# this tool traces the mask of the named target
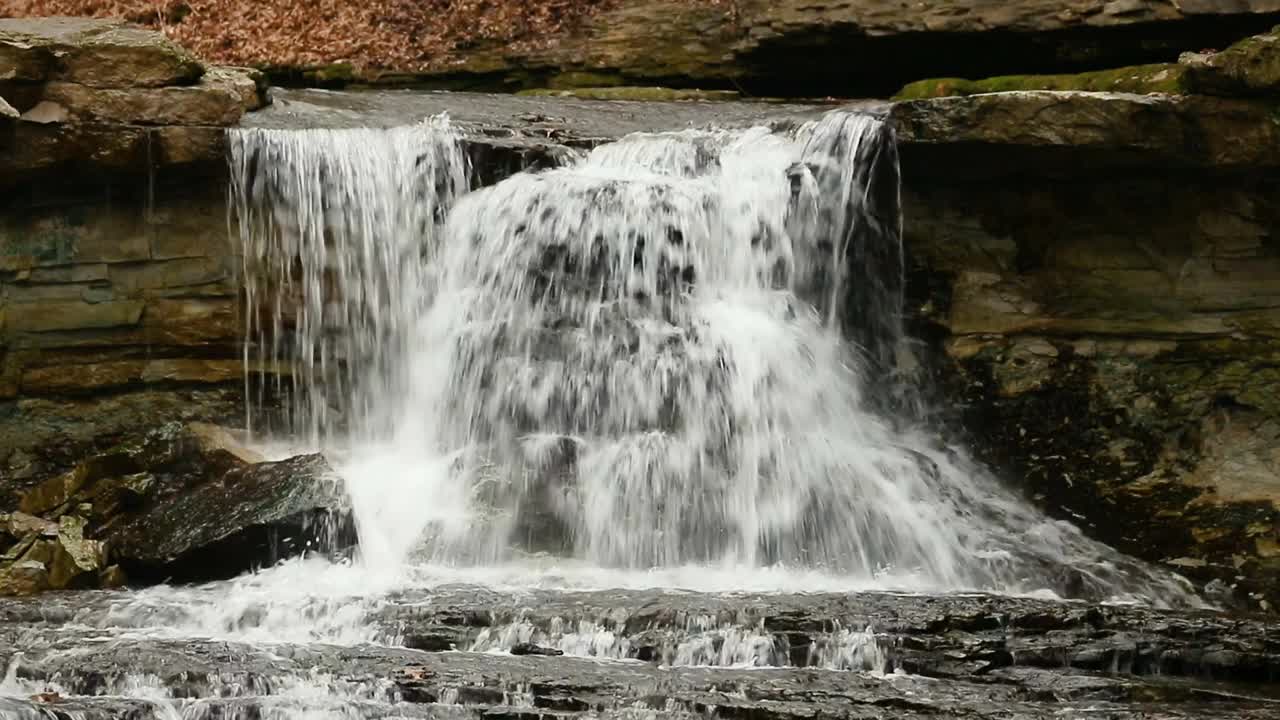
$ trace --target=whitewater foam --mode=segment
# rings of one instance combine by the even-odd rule
[[[424,583],[447,577],[468,582],[738,588],[804,583],[811,588],[1055,592],[1096,598],[1131,595],[1175,604],[1191,598],[1182,582],[1089,540],[1068,524],[1048,520],[922,426],[902,318],[902,254],[896,151],[888,127],[870,117],[837,111],[794,129],[699,130],[630,136],[546,172],[518,174],[494,186],[464,193],[468,171],[457,133],[442,121],[391,131],[235,131],[233,199],[251,273],[266,274],[250,292],[252,340],[260,361],[294,364],[294,426],[327,447],[345,476],[357,519],[364,567]]]

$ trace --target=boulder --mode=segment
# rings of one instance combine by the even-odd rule
[[[161,34],[114,20],[61,17],[0,19],[0,80],[35,82],[58,80],[99,88],[159,87],[194,83],[203,74],[204,68],[193,56]]]
[[[133,581],[196,580],[229,577],[301,552],[333,550],[354,541],[336,479],[321,455],[307,455],[272,463],[237,440],[231,430],[203,423],[172,424],[157,429],[135,444],[125,444],[86,459],[70,471],[25,491],[21,497],[21,511],[9,514],[4,533],[17,540],[0,560],[12,593],[25,592],[42,583],[51,588],[123,583],[126,575]],[[44,575],[36,574],[32,561],[44,567]]]
[[[43,563],[32,560],[22,560],[6,566],[0,566],[0,595],[10,595],[14,596],[31,595],[50,589],[50,582],[47,568]]]
[[[334,550],[330,534],[335,528],[350,533],[341,514],[343,502],[331,470],[320,455],[306,455],[283,461],[240,465],[197,486],[175,492],[160,486],[142,510],[111,520],[101,533],[111,550],[111,557],[132,579],[192,581],[227,578],[299,553]],[[350,542],[349,535],[340,542]]]

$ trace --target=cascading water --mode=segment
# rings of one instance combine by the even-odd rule
[[[971,463],[912,426],[910,412],[885,399],[912,388],[893,372],[900,367],[902,268],[896,154],[888,129],[872,117],[837,112],[793,130],[693,131],[627,137],[558,170],[522,174],[460,197],[467,173],[458,138],[443,121],[390,131],[237,131],[233,141],[234,200],[250,273],[250,308],[270,307],[250,338],[265,363],[293,363],[295,424],[339,453],[357,514],[365,561],[395,568],[406,562],[481,567],[516,563],[536,552],[594,567],[646,570],[692,566],[813,570],[866,586],[1022,591],[1046,588],[1094,597],[1133,592],[1164,600],[1186,599],[1182,585],[1033,512]]]
[[[547,170],[475,190],[460,135],[444,118],[397,130],[232,131],[232,229],[245,251],[249,365],[289,371],[274,389],[289,412],[280,423],[256,427],[272,441],[321,447],[344,476],[361,535],[359,559],[295,558],[224,583],[55,594],[0,604],[0,718],[285,719],[540,716],[661,720],[749,715],[895,717],[905,713],[983,717],[1167,716],[1171,696],[1206,718],[1234,712],[1214,673],[1222,668],[1253,680],[1274,666],[1265,622],[969,592],[1135,598],[1152,604],[1195,605],[1184,583],[1042,517],[926,426],[902,323],[903,272],[896,149],[887,127],[867,116],[837,112],[802,126],[633,135]],[[1273,717],[1271,700],[1251,697],[1252,716]]]
[[[289,370],[275,389],[291,396],[285,428],[310,445],[352,433],[368,438],[386,430],[376,424],[387,417],[381,403],[406,384],[404,359],[421,292],[427,286],[433,240],[451,202],[467,188],[464,157],[443,117],[423,127],[335,132],[320,130],[282,132],[243,130],[230,134],[231,204],[235,210],[233,231],[242,241],[246,293],[246,363]]]

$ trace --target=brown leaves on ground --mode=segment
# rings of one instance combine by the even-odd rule
[[[479,45],[537,46],[552,43],[556,35],[573,30],[588,16],[622,0],[318,0],[0,0],[0,17],[70,15],[122,18],[164,30],[170,37],[209,61],[228,64],[305,66],[347,62],[360,67],[410,70],[441,65]]]

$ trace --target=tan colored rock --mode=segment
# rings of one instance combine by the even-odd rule
[[[36,561],[19,561],[7,566],[0,566],[0,595],[9,596],[20,596],[33,595],[49,589],[50,585],[48,571],[44,564]]]
[[[10,119],[10,120],[19,118],[21,114],[1,96],[0,99],[0,119]]]
[[[232,381],[243,377],[243,363],[239,360],[185,359],[150,360],[142,372],[141,380],[145,382],[210,382],[215,383]]]
[[[143,331],[150,342],[174,345],[201,345],[235,343],[240,337],[240,315],[234,298],[218,299],[205,299],[186,298],[182,299],[158,299],[149,302],[142,320]]]
[[[1265,14],[1276,12],[1274,0],[950,0],[946,2],[905,2],[901,0],[738,0],[712,3],[681,0],[628,0],[591,15],[580,28],[535,48],[513,47],[506,43],[469,45],[462,51],[439,59],[430,69],[408,75],[338,65],[311,70],[313,80],[429,82],[466,89],[468,81],[490,88],[499,81],[518,86],[543,70],[552,89],[639,85],[681,77],[685,85],[750,85],[762,82],[777,89],[808,85],[824,94],[858,96],[885,77],[898,85],[920,78],[873,60],[901,53],[913,56],[902,64],[928,76],[950,72],[972,78],[1014,72],[1030,66],[1079,66],[1081,70],[1134,63],[1135,47],[1150,62],[1165,61],[1195,42],[1214,44],[1224,40],[1223,16],[1231,16],[1243,27],[1265,28]]]
[[[105,551],[102,542],[85,539],[86,520],[81,516],[67,515],[60,518],[57,539],[60,547],[69,561],[67,571],[69,579],[87,573],[95,573],[104,567]],[[65,587],[69,583],[61,583],[51,575],[51,581]]]
[[[131,172],[144,175],[149,167],[198,164],[221,167],[225,162],[226,138],[223,128],[211,126],[164,126],[150,127],[71,123],[44,125],[20,122],[13,125],[13,143],[0,153],[0,190],[30,181],[28,173],[62,167],[88,173],[111,172]],[[4,245],[0,240],[0,270],[5,266]]]
[[[67,106],[56,101],[50,100],[42,100],[21,115],[21,119],[26,122],[41,124],[57,124],[67,122],[73,117]]]
[[[206,455],[216,453],[225,453],[235,458],[239,463],[250,464],[266,462],[266,458],[260,453],[247,447],[230,431],[223,427],[206,423],[189,423],[186,430],[196,439],[201,452]]]
[[[174,288],[184,288],[215,283],[228,284],[232,274],[227,266],[229,258],[196,257],[141,263],[117,264],[110,267],[110,280],[115,287],[125,290],[148,290]],[[216,245],[210,245],[208,240],[204,238],[204,243],[196,244],[196,249],[201,249],[205,252],[213,252],[220,248]],[[226,242],[225,238],[221,238],[222,243]],[[203,239],[197,236],[196,241]]]
[[[91,167],[96,171],[115,171],[145,168],[147,160],[147,129],[131,127],[107,127],[95,125],[65,124],[48,125],[20,122],[13,127],[12,142],[0,156],[0,188],[26,181],[27,173],[77,163]],[[6,247],[0,242],[0,251]],[[0,256],[0,265],[5,261]]]
[[[29,368],[24,371],[20,383],[21,392],[30,395],[40,395],[83,392],[131,384],[141,380],[147,364],[146,360],[125,360],[110,362],[102,362]]]
[[[106,589],[111,589],[125,587],[128,583],[128,577],[120,566],[116,565],[112,565],[102,570],[99,576],[99,586]]]
[[[1257,502],[1268,503],[1280,510],[1280,419],[1269,419],[1246,413],[1224,414],[1207,418],[1202,427],[1201,440],[1204,449],[1200,462],[1184,479],[1188,483],[1208,490],[1194,502],[1200,504],[1244,503]],[[1280,538],[1280,528],[1272,528],[1272,537]]]
[[[158,152],[157,160],[166,164],[178,165],[225,162],[226,152],[226,133],[221,128],[196,126],[168,126],[155,129],[152,136],[155,141]]]
[[[33,515],[42,515],[68,503],[75,495],[89,483],[97,478],[92,465],[82,464],[56,477],[50,479],[23,493],[19,502],[19,507],[22,512]]]
[[[1128,153],[1155,161],[1187,167],[1268,167],[1280,165],[1280,129],[1265,104],[1219,98],[1057,91],[1024,91],[907,101],[894,104],[888,114],[901,142],[908,146],[969,143],[1030,148],[1065,148],[1112,153]]]
[[[94,87],[158,87],[193,83],[202,75],[204,69],[196,59],[161,33],[147,30],[119,21],[82,18],[53,17],[46,18],[0,19],[0,79],[17,79],[27,81],[64,80]]]
[[[10,330],[17,332],[40,332],[85,329],[96,329],[133,326],[138,324],[142,317],[144,302],[139,300],[124,300],[111,302],[92,303],[86,302],[54,302],[33,304],[14,308],[13,314],[8,321]]]
[[[256,108],[258,104],[256,85],[251,78],[239,73],[224,69],[207,75],[197,85],[153,88],[99,88],[70,82],[50,82],[44,87],[42,105],[53,104],[64,109],[60,122],[70,117],[83,121],[141,125],[199,125],[226,126],[235,124],[246,110]]]
[[[28,281],[32,283],[83,283],[104,280],[108,280],[108,265],[104,263],[89,263],[58,267],[32,269],[27,277]]]
[[[25,537],[32,534],[48,537],[56,537],[58,530],[58,524],[54,522],[26,513],[19,511],[10,514],[5,524],[5,528],[9,534],[15,537]]]
[[[215,66],[208,68],[202,80],[202,84],[209,87],[219,87],[235,93],[239,99],[240,104],[245,111],[257,110],[268,104],[269,100],[268,90],[269,84],[265,74],[260,70],[253,68],[226,66]]]
[[[1014,341],[992,366],[992,374],[998,385],[998,392],[1003,396],[1012,397],[1043,388],[1054,380],[1054,371],[1059,354],[1058,350],[1050,343],[1042,338],[1030,337],[1020,337]]]
[[[6,264],[16,270],[45,267],[147,260],[150,253],[149,230],[145,221],[145,214],[140,208],[125,206],[103,206],[87,217],[75,208],[43,208],[0,216],[0,264]],[[29,281],[38,282],[32,276]]]
[[[30,533],[19,538],[17,542],[10,546],[2,553],[0,553],[0,568],[13,563],[23,558],[40,539],[40,535],[36,533]]]

